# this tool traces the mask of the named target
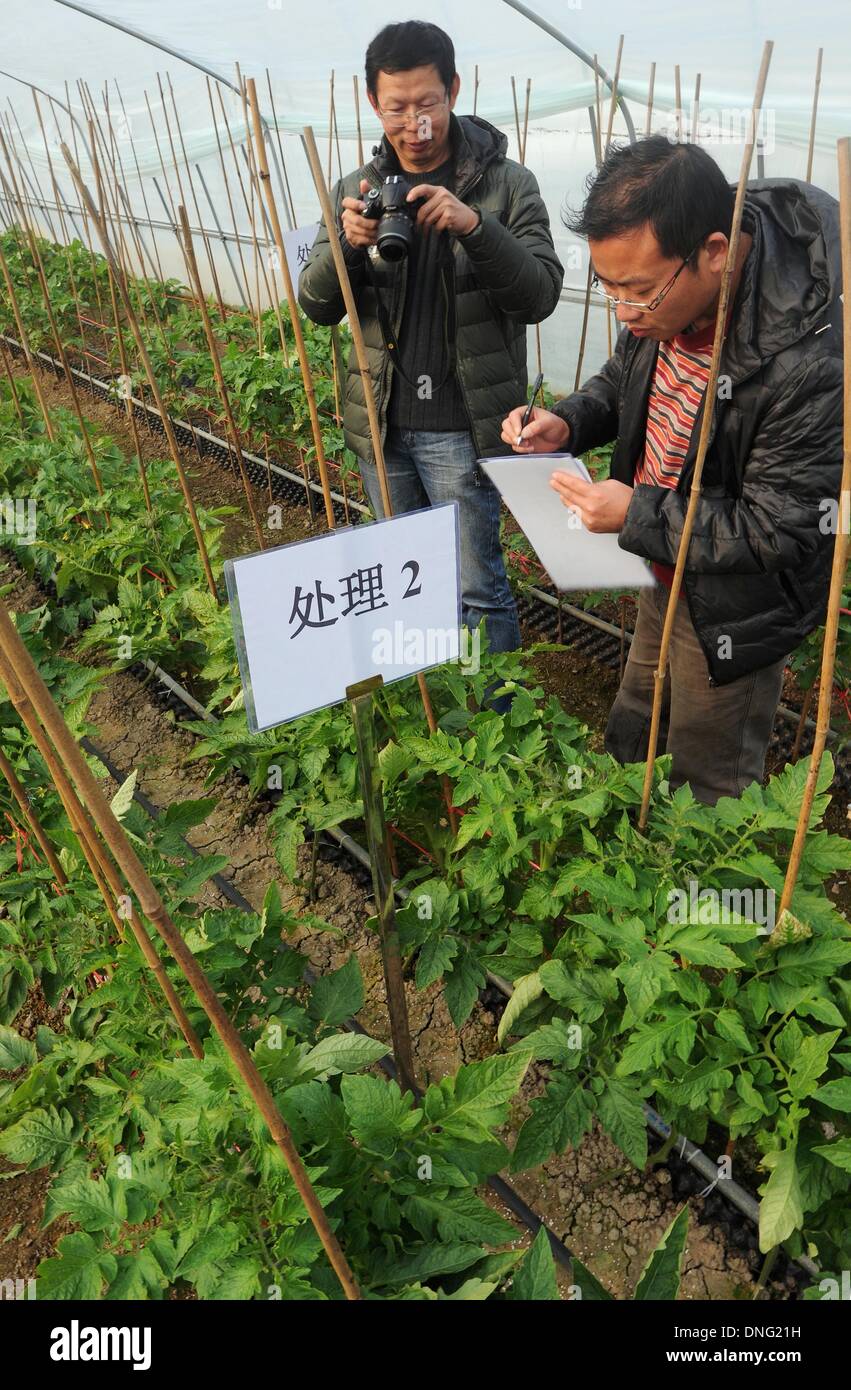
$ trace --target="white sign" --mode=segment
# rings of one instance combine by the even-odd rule
[[[225,573],[250,731],[255,733],[343,699],[348,686],[380,673],[388,683],[460,656],[460,561],[458,504],[454,502],[371,523],[363,524],[225,562]]]
[[[284,247],[293,284],[297,289],[299,277],[307,261],[311,249],[315,241],[320,224],[317,222],[284,232]]]

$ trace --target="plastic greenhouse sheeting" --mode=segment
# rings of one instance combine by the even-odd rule
[[[527,163],[539,179],[566,272],[562,303],[541,329],[543,369],[555,390],[572,388],[587,270],[585,250],[561,224],[564,205],[578,206],[594,160],[589,109],[596,98],[591,65],[521,11],[533,12],[612,76],[620,33],[625,36],[619,91],[636,134],[644,134],[650,65],[656,62],[652,128],[675,131],[674,66],[680,65],[684,130],[689,134],[696,75],[701,74],[698,138],[735,180],[763,44],[772,38],[774,48],[759,135],[759,169],[771,177],[805,177],[817,50],[824,47],[812,181],[836,193],[836,139],[851,132],[851,6],[838,0],[812,0],[806,7],[788,0],[718,0],[709,7],[687,0],[677,6],[653,0],[538,0],[527,6],[500,0],[431,1],[425,10],[405,0],[355,5],[349,0],[250,0],[239,5],[212,0],[95,0],[77,8],[53,0],[4,0],[0,96],[22,158],[22,178],[30,198],[48,203],[37,219],[47,235],[58,226],[47,156],[28,83],[69,107],[81,124],[76,133],[83,177],[92,177],[82,144],[87,119],[76,81],[85,81],[102,116],[109,109],[134,213],[155,241],[166,273],[186,277],[167,205],[180,202],[178,171],[193,226],[198,220],[175,131],[177,172],[168,145],[158,74],[171,120],[173,93],[204,226],[232,231],[206,77],[234,83],[236,66],[257,80],[261,109],[271,127],[273,120],[266,75],[269,71],[282,153],[298,226],[318,219],[318,202],[299,137],[304,124],[313,126],[326,168],[329,154],[329,86],[334,69],[337,136],[330,144],[332,178],[358,165],[352,76],[358,74],[365,155],[381,135],[363,86],[363,54],[370,39],[387,22],[416,17],[432,19],[453,37],[462,85],[456,112],[473,110],[474,72],[478,64],[477,113],[507,132],[510,157],[518,156],[511,78],[515,78],[521,123],[531,77]],[[59,137],[73,143],[67,111],[40,98],[59,195],[75,206],[70,177],[59,152]],[[595,304],[590,317],[585,369],[594,369],[608,354],[605,312]],[[235,144],[246,139],[242,105],[236,91],[220,87]],[[220,240],[214,239],[216,269],[226,298],[242,298]],[[234,182],[237,231],[248,236],[250,223]],[[617,110],[613,138],[628,138],[628,120]],[[273,177],[283,222],[290,221],[279,178]],[[602,85],[604,133],[610,92]],[[226,138],[217,98],[218,137]],[[0,214],[8,222],[8,207],[0,197]],[[106,21],[138,31],[132,37]],[[229,179],[235,169],[226,145]],[[137,159],[146,198],[136,177]]]

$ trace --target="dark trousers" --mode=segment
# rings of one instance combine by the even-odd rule
[[[692,623],[685,599],[678,601],[670,645],[657,751],[672,754],[671,790],[689,782],[695,798],[712,806],[722,796],[738,797],[749,783],[762,780],[767,748],[781,694],[785,658],[724,685],[711,688],[706,658]],[[656,667],[669,592],[664,585],[641,590],[636,628],[622,682],[611,711],[606,732],[605,747],[620,763],[643,761],[647,756]]]

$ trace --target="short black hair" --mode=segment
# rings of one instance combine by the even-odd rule
[[[367,49],[365,61],[365,77],[367,90],[375,98],[377,91],[377,80],[379,72],[395,73],[433,64],[437,69],[447,92],[456,74],[454,45],[448,35],[433,23],[415,20],[386,25],[373,39]]]
[[[735,194],[715,160],[695,143],[674,143],[660,133],[630,144],[611,147],[598,172],[589,175],[585,205],[578,214],[568,213],[563,219],[569,230],[592,241],[616,237],[649,223],[664,256],[686,260],[713,231],[730,236]]]

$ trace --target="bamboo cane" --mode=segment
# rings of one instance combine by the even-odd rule
[[[473,109],[473,115],[475,116],[477,112],[477,106],[479,83],[479,65],[476,63],[474,74],[474,86]]]
[[[357,135],[358,157],[359,168],[364,166],[364,153],[361,124],[359,96],[359,85],[356,73],[353,78],[354,103]]]
[[[325,224],[329,231],[329,243],[345,305],[363,389],[373,450],[385,517],[392,517],[393,511],[386,471],[381,433],[368,359],[357,307],[352,290],[339,237],[335,233],[335,219],[328,192],[324,184],[318,152],[312,127],[305,127],[303,133],[306,152],[317,191]],[[421,671],[417,677],[421,697],[430,733],[436,732],[437,723],[425,676]],[[457,827],[457,819],[453,805],[448,780],[444,775],[442,783],[448,818],[454,835]]]
[[[183,238],[185,259],[191,285],[195,294],[203,325],[220,399],[224,410],[228,429],[237,460],[246,500],[259,548],[264,549],[263,535],[251,495],[239,433],[234,416],[218,353],[218,347],[213,332],[206,301],[201,286],[191,232],[185,208],[182,204],[178,211]]]
[[[596,126],[594,134],[594,147],[595,161],[599,171],[602,161],[602,116],[600,76],[598,60],[596,52],[593,56],[595,84],[595,100]]]
[[[265,196],[274,239],[278,252],[302,376],[310,414],[311,426],[325,505],[326,519],[329,529],[334,529],[335,524],[326,457],[317,408],[315,391],[294,288],[285,249],[265,152],[259,107],[254,79],[247,79],[246,93],[252,116],[255,146],[262,188]],[[332,219],[329,229],[331,245],[335,244]],[[321,180],[323,191],[327,197],[324,181]]]
[[[5,344],[0,336],[0,354],[9,381],[11,397],[21,429],[25,429],[25,421],[11,364]]]
[[[330,77],[329,119],[328,136],[328,155],[327,186],[329,190],[332,185],[332,158],[333,136],[334,114],[334,92],[335,74],[332,68]]]
[[[755,93],[750,126],[742,158],[726,260],[720,287],[712,355],[704,398],[704,406],[694,470],[661,638],[658,663],[654,676],[654,692],[646,769],[638,825],[641,830],[645,827],[649,808],[660,722],[663,689],[671,637],[701,485],[702,473],[709,442],[732,280],[737,264],[741,224],[747,181],[751,163],[758,115],[761,108],[773,46],[772,41],[767,41],[764,48]]]
[[[50,230],[50,237],[55,243],[59,240],[57,236],[50,217],[45,196],[33,162],[28,142],[25,140],[15,108],[10,98],[6,98],[9,109],[17,127],[19,139],[27,159],[33,178],[33,184],[29,185],[32,192],[34,183],[37,199],[40,203],[47,224]],[[25,174],[23,163],[19,158],[19,164],[23,180],[29,184],[29,179]],[[11,136],[11,126],[7,118],[7,124]]]
[[[847,568],[849,549],[848,527],[840,522],[836,530],[819,684],[819,695],[813,748],[780,903],[778,922],[791,905],[807,834],[823,755],[829,730],[836,651],[843,589]],[[840,238],[843,282],[843,329],[847,341],[851,341],[851,138],[845,137],[837,142],[840,213]],[[840,515],[847,515],[847,502],[851,488],[851,357],[846,353],[844,360],[843,410],[844,414],[843,463],[839,495],[841,502]]]
[[[59,892],[67,883],[67,878],[50,841],[34,809],[27,793],[18,778],[12,765],[4,752],[0,748],[0,770],[8,784],[11,792],[32,832],[45,855],[48,864],[54,876]]]
[[[0,602],[0,643],[40,720],[76,784],[78,790],[138,902],[140,910],[161,936],[220,1038],[284,1158],[312,1222],[348,1299],[359,1299],[360,1293],[350,1268],[307,1175],[274,1098],[207,977],[170,918],[154,886],[106,800],[9,617],[4,605]]]
[[[674,68],[675,90],[675,123],[676,137],[678,143],[682,141],[682,105],[681,82],[680,67],[677,63]]]
[[[69,778],[55,747],[39,720],[12,658],[12,648],[0,649],[0,678],[6,686],[11,701],[46,765],[81,849],[115,927],[123,940],[124,926],[118,908],[124,894],[121,882]],[[131,902],[127,917],[139,947],[163,994],[186,1042],[195,1057],[203,1057],[202,1046],[148,933],[136,915]]]
[[[181,462],[177,443],[170,417],[166,409],[125,283],[106,229],[101,221],[88,190],[68,148],[63,141],[61,149],[81,199],[86,205],[90,218],[98,232],[105,258],[112,266],[124,307],[163,427],[185,500],[205,575],[212,596],[218,601],[214,577],[186,475]]]
[[[87,426],[81,408],[76,385],[53,311],[49,288],[38,244],[22,201],[5,137],[0,130],[0,145],[8,167],[13,189],[28,242],[57,354],[60,359],[70,393],[73,407],[80,428],[85,450],[98,494],[103,495],[103,485]]]
[[[210,240],[205,230],[185,145],[182,129],[170,74],[166,74],[167,80],[178,138],[183,158],[188,186],[191,193],[202,240],[205,248],[221,320],[225,322],[227,317]]]
[[[691,127],[691,139],[692,143],[699,144],[699,133],[698,129],[699,121],[699,110],[701,83],[701,75],[699,71],[696,75]]]
[[[278,123],[270,73],[267,66],[266,71],[267,86],[276,137],[285,193],[285,199],[289,209],[289,218],[293,228],[297,225],[296,211],[287,171],[285,156]]]
[[[17,297],[6,258],[0,245],[0,266],[15,321],[19,339],[23,350],[43,419],[47,436],[51,442],[55,442],[55,435],[31,349],[27,332],[20,310]]]
[[[806,173],[806,181],[811,183],[814,152],[815,134],[816,130],[819,94],[821,79],[823,52],[821,46],[818,51],[809,137]]]
[[[512,94],[515,119],[516,135],[518,146],[518,160],[522,161],[522,144],[518,104],[517,100],[516,83],[515,78],[512,74],[511,79]]]
[[[147,198],[138,158],[135,142],[132,131],[132,126],[128,118],[123,97],[116,78],[112,78],[118,96],[127,131],[146,217],[152,232],[153,255],[156,261],[157,276],[161,283],[166,279],[161,264],[156,236],[154,232]]]
[[[532,83],[531,78],[527,78],[525,97],[525,105],[524,114],[523,133],[522,154],[520,162],[525,166],[528,132],[531,87]]]
[[[651,133],[651,128],[653,105],[655,82],[656,64],[654,60],[651,64],[648,94],[647,112],[645,130],[645,137],[649,137]]]
[[[242,272],[243,284],[247,301],[246,305],[252,318],[255,318],[255,309],[251,299],[250,282],[246,269],[241,240],[238,231],[234,206],[228,179],[212,93],[210,78],[207,76],[206,83],[221,172],[226,194],[236,246]],[[259,316],[260,310],[259,305],[256,312]]]

